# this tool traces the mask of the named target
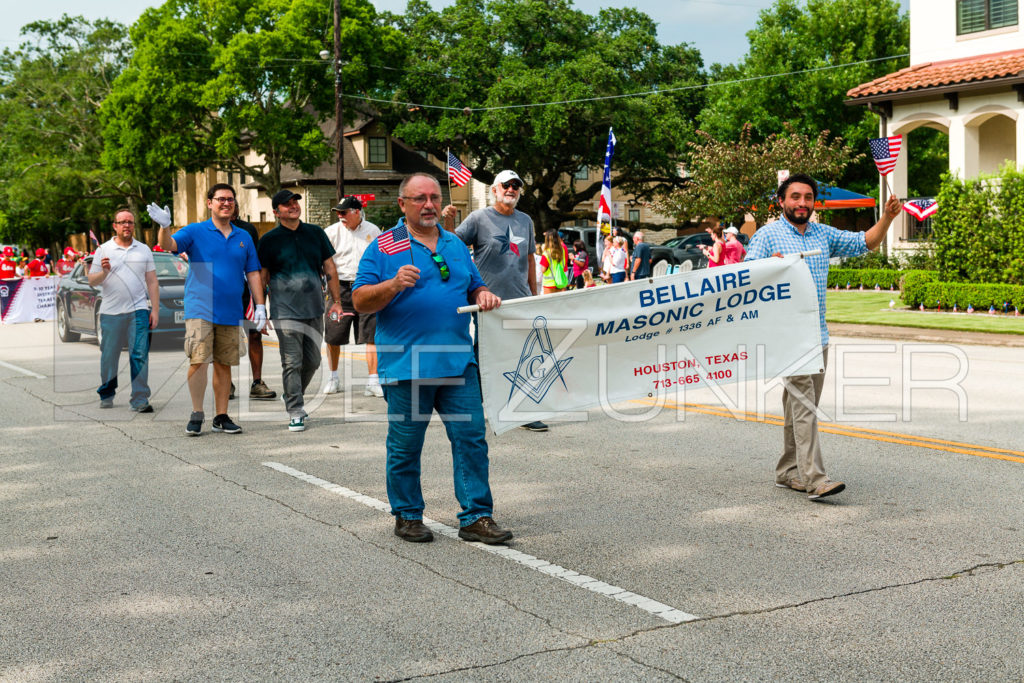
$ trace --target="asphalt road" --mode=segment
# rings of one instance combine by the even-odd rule
[[[588,423],[555,424],[549,433],[514,432],[490,439],[496,518],[517,535],[508,548],[494,552],[449,537],[457,523],[448,444],[437,421],[428,430],[423,479],[428,515],[442,534],[433,544],[405,544],[392,535],[392,519],[385,511],[383,401],[354,391],[314,403],[307,432],[289,434],[281,402],[231,405],[246,432],[184,437],[188,400],[180,350],[153,352],[154,415],[133,415],[120,394],[112,411],[97,408],[98,350],[93,343],[59,344],[49,323],[0,326],[0,680],[418,680],[867,680],[1020,681],[1024,676],[1024,426],[1024,349],[977,345],[928,345],[911,341],[835,338],[822,408],[830,416],[822,437],[829,473],[849,489],[822,503],[773,486],[772,469],[781,441],[779,388],[761,392],[751,383],[722,397],[695,392],[661,407],[644,400],[615,407],[629,418],[592,414]],[[277,350],[268,347],[264,375],[280,391]]]

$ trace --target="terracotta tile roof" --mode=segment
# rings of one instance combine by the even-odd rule
[[[959,59],[917,64],[860,85],[848,91],[847,96],[851,98],[865,98],[888,94],[906,94],[913,91],[1011,77],[1021,77],[1024,81],[1024,49],[1020,49]]]

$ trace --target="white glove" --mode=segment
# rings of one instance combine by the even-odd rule
[[[160,227],[165,228],[169,227],[171,224],[171,213],[167,205],[161,209],[156,203],[151,203],[146,208],[147,211],[152,220],[157,223]]]
[[[268,321],[265,305],[261,304],[255,305],[255,310],[253,323],[258,331],[262,332],[266,326]]]

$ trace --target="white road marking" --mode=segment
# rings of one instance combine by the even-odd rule
[[[697,620],[696,616],[627,590],[548,562],[533,556],[502,545],[492,546],[474,542],[469,543],[458,538],[458,530],[425,517],[422,522],[435,533],[468,544],[486,552],[496,555],[592,592],[638,608],[670,623],[680,623]],[[390,513],[390,506],[384,502],[276,462],[263,462],[264,466],[275,470],[386,513]]]
[[[45,376],[9,363],[0,360],[0,366],[4,367],[28,376],[40,379],[45,379]]]

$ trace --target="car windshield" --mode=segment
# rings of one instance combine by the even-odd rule
[[[173,280],[183,279],[187,276],[189,269],[189,264],[173,254],[168,254],[154,253],[154,260],[156,272],[158,280],[175,279]]]

